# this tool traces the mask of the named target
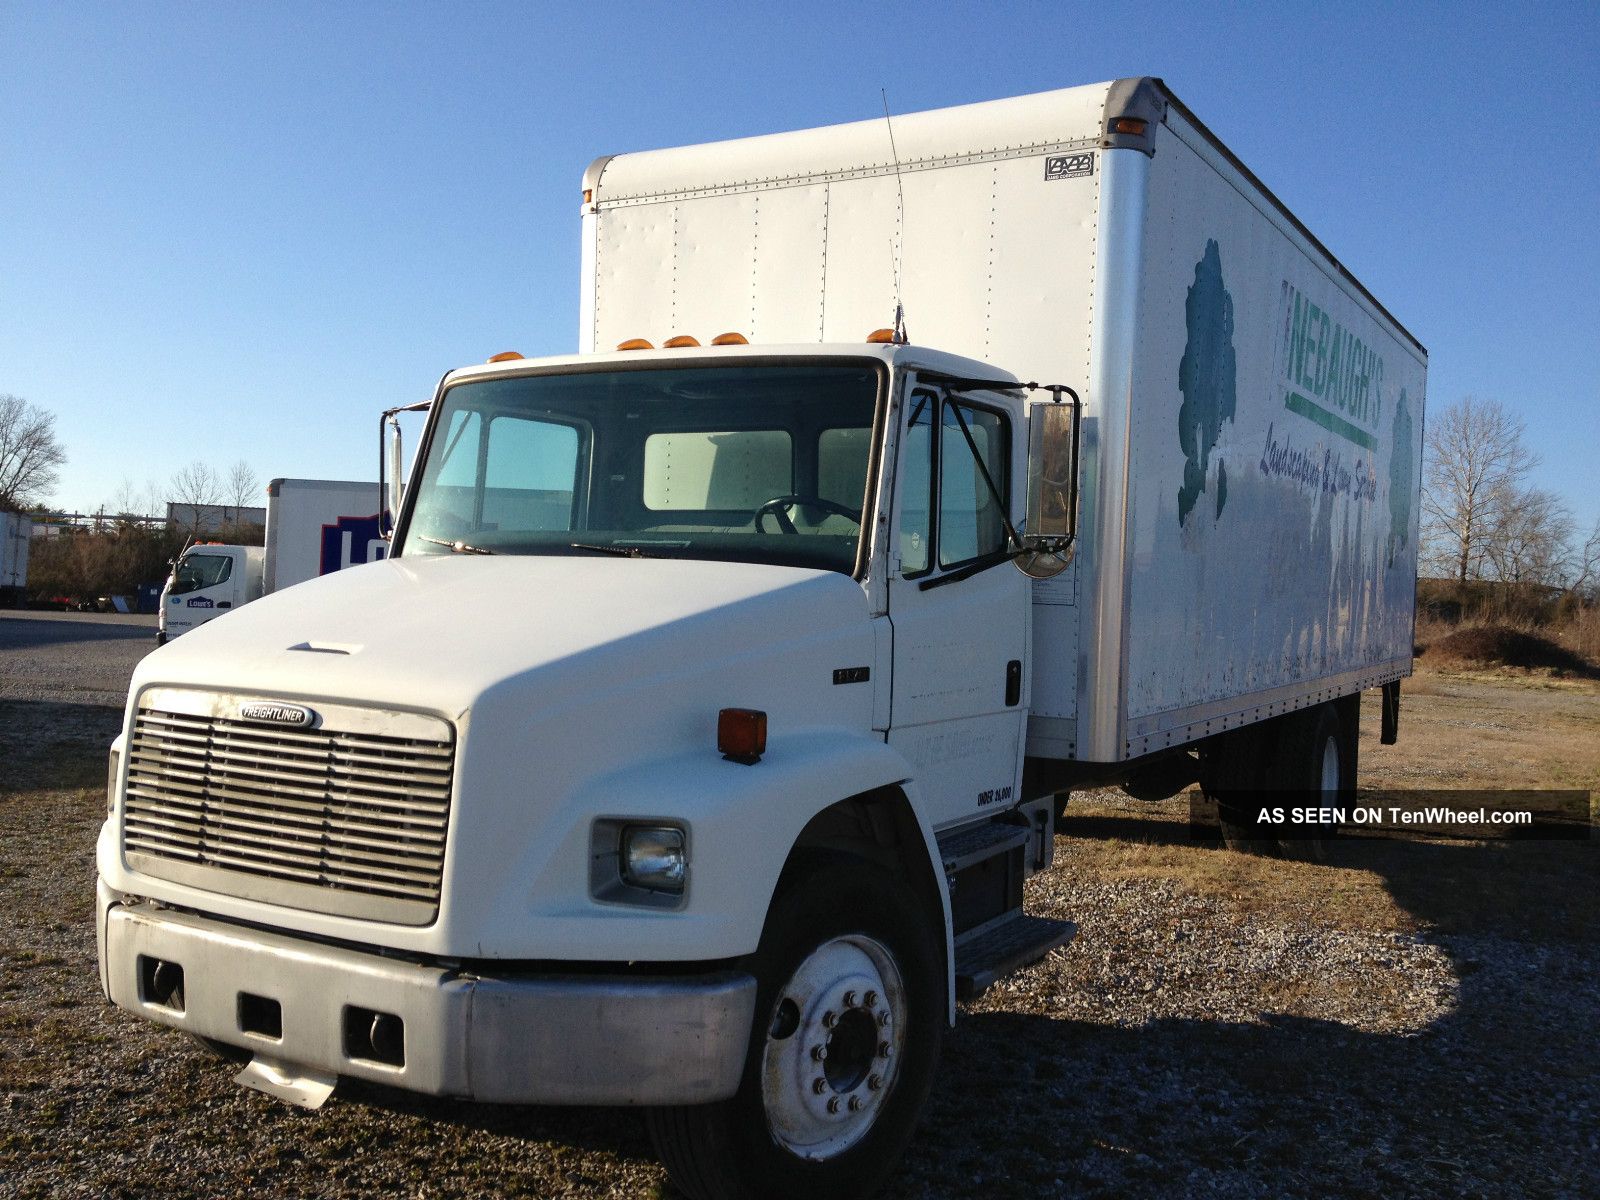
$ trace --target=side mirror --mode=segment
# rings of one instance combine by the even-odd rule
[[[1076,394],[1066,387],[1054,387],[1052,401],[1036,403],[1029,407],[1029,443],[1025,525],[1022,539],[1027,551],[1016,559],[1019,568],[1033,578],[1050,578],[1068,567],[1075,551],[1079,496],[1078,469],[1081,404]]]
[[[384,509],[379,521],[380,533],[386,539],[392,537],[401,502],[403,490],[403,434],[398,420],[393,414],[386,414],[384,455],[381,464],[383,468],[380,492],[380,499]]]

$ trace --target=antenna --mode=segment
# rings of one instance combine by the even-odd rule
[[[904,197],[901,170],[894,138],[886,90],[880,88],[890,143],[898,195],[898,215],[894,244],[891,255],[895,296],[894,335],[896,344],[905,345],[908,341],[905,323],[901,282],[902,272],[904,214]]]

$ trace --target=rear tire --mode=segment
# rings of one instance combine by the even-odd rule
[[[1315,836],[1304,836],[1305,826],[1295,827],[1303,836],[1280,839],[1256,819],[1262,807],[1348,807],[1354,798],[1358,758],[1359,695],[1325,703],[1222,735],[1207,751],[1202,788],[1216,804],[1223,841],[1231,849],[1260,854],[1280,854],[1321,861],[1327,854],[1328,843],[1337,831],[1337,823],[1324,824]]]
[[[790,868],[770,910],[756,958],[757,1004],[743,1078],[735,1097],[715,1104],[652,1109],[645,1114],[652,1140],[675,1185],[694,1200],[736,1200],[744,1197],[847,1198],[868,1196],[888,1176],[909,1142],[931,1086],[947,1015],[944,957],[934,935],[936,924],[897,876],[859,860],[825,859]]]
[[[1359,694],[1317,706],[1286,719],[1292,722],[1280,739],[1278,760],[1273,769],[1278,785],[1288,792],[1288,803],[1305,807],[1347,809],[1354,800],[1358,753]],[[1283,848],[1290,856],[1315,861],[1324,861],[1339,827],[1337,821],[1321,825],[1317,834],[1283,842]]]

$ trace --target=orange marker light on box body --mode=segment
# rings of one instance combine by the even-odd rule
[[[718,749],[726,759],[748,765],[757,762],[766,750],[767,715],[764,711],[739,708],[723,708],[718,715]]]

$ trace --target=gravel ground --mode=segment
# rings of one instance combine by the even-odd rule
[[[63,700],[121,707],[126,699],[128,681],[135,664],[155,646],[157,617],[150,615],[87,614],[0,610],[0,699]]]
[[[948,1039],[934,1100],[887,1197],[1022,1196],[1265,1197],[1600,1196],[1600,904],[1592,845],[1343,842],[1324,865],[1253,859],[1189,840],[1182,800],[1143,806],[1111,794],[1090,794],[1057,842],[1058,869],[1029,883],[1030,909],[1078,921],[1078,940],[969,1005]],[[85,702],[95,671],[72,668],[51,701],[29,701],[14,649],[0,654],[0,978],[0,1196],[672,1196],[634,1113],[462,1105],[345,1082],[324,1109],[308,1113],[231,1084],[232,1070],[180,1035],[108,1008],[99,996],[92,925],[93,842],[102,813],[103,750],[119,723],[115,708]],[[100,647],[131,670],[133,641]]]

